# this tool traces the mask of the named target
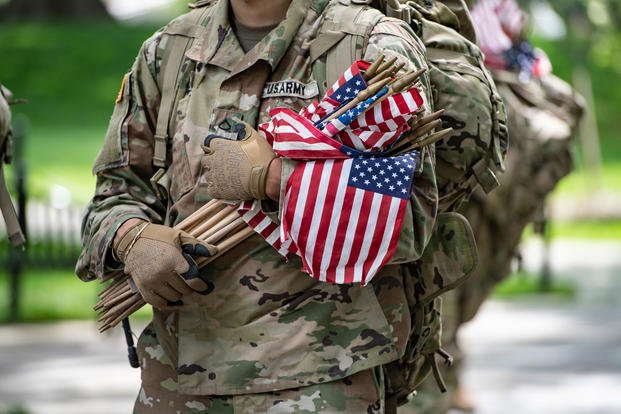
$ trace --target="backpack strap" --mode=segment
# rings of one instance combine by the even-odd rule
[[[19,221],[17,214],[13,205],[6,185],[3,168],[3,160],[0,159],[0,210],[4,218],[10,242],[14,246],[20,246],[25,243],[25,239]]]
[[[182,76],[182,67],[186,52],[191,46],[196,38],[204,32],[204,27],[200,24],[214,8],[210,7],[214,1],[205,1],[193,4],[192,8],[196,9],[205,7],[205,10],[196,10],[189,13],[184,17],[173,22],[165,29],[164,33],[170,36],[162,61],[161,68],[162,72],[160,75],[162,80],[161,93],[161,98],[155,134],[155,140],[153,160],[153,165],[162,169],[166,168],[167,150],[173,118],[173,110],[181,92],[179,87],[179,83]],[[162,176],[165,171],[157,171],[156,176]]]
[[[325,75],[328,85],[337,80],[342,73],[355,61],[361,58],[367,46],[370,32],[384,15],[378,10],[369,6],[370,0],[339,0],[331,2],[324,14],[324,19],[317,35],[310,46],[310,52],[311,64],[324,55],[326,60]],[[316,70],[317,65],[313,65],[313,71]]]

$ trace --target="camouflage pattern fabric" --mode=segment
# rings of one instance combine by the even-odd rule
[[[127,218],[136,217],[159,223],[175,225],[208,201],[205,186],[210,174],[199,169],[204,137],[213,133],[235,139],[236,118],[254,125],[267,120],[270,107],[285,106],[298,110],[318,97],[318,87],[326,88],[333,80],[320,77],[321,59],[312,63],[305,47],[312,39],[328,6],[328,0],[292,0],[285,20],[245,55],[228,23],[228,1],[222,0],[210,8],[196,30],[202,31],[189,50],[181,71],[182,94],[176,107],[168,171],[158,182],[167,196],[159,198],[149,183],[153,170],[154,128],[158,115],[162,69],[172,37],[180,34],[186,16],[177,19],[146,41],[131,71],[126,75],[103,147],[94,165],[98,185],[83,221],[83,250],[75,270],[83,280],[108,279],[123,268],[110,257],[110,244],[116,230]],[[300,272],[301,264],[294,258],[287,263],[258,236],[250,238],[203,270],[216,287],[208,296],[195,295],[184,298],[185,306],[176,314],[154,310],[152,329],[158,352],[167,357],[176,373],[176,391],[182,395],[207,396],[249,395],[301,388],[301,395],[319,384],[340,382],[403,356],[412,324],[404,291],[405,278],[410,276],[401,265],[387,265],[369,286],[323,284]],[[419,258],[432,233],[437,207],[437,196],[432,150],[426,151],[413,189],[410,220],[404,231],[412,240],[404,259],[411,263]],[[403,22],[383,17],[371,32],[365,58],[370,59],[381,50],[390,50],[418,68],[425,65],[423,47]],[[158,375],[148,364],[142,368],[143,382]],[[302,86],[306,94],[292,94],[287,84]],[[285,89],[276,96],[268,91]],[[141,336],[141,343],[149,333],[149,329]],[[200,7],[190,13],[204,13]]]
[[[483,302],[489,297],[494,287],[510,274],[510,266],[525,227],[536,219],[544,207],[546,197],[560,180],[572,170],[572,138],[584,109],[581,97],[576,95],[569,85],[551,74],[541,79],[533,78],[527,85],[519,81],[516,73],[493,71],[494,78],[507,108],[508,113],[511,147],[506,160],[506,171],[500,178],[501,186],[488,195],[477,192],[463,208],[463,213],[468,219],[476,236],[479,254],[479,264],[469,279],[455,292],[445,296],[443,318],[443,343],[456,359],[453,368],[444,371],[449,392],[442,396],[433,381],[426,381],[413,404],[414,412],[434,414],[447,412],[451,405],[452,393],[458,386],[463,357],[457,341],[457,336],[460,326],[474,317]]]
[[[305,414],[318,413],[384,413],[383,398],[384,388],[382,370],[377,368],[365,370],[340,380],[274,392],[235,396],[204,396],[184,395],[179,393],[177,369],[162,349],[152,326],[148,326],[144,331],[138,344],[138,353],[143,369],[142,384],[135,403],[134,413],[215,413],[219,414],[258,413],[272,413],[276,414],[295,413]]]

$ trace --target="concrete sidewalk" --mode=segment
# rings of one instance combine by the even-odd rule
[[[554,278],[570,281],[578,288],[575,300],[535,297],[505,302],[493,301],[486,303],[474,321],[467,325],[460,338],[468,358],[464,382],[475,399],[478,414],[520,413],[539,414],[621,414],[621,296],[621,241],[610,242],[557,242],[552,245],[550,263]],[[537,271],[540,267],[542,251],[537,243],[530,243],[524,251],[525,265],[529,271]]]
[[[621,288],[621,242],[615,243],[554,243],[552,250],[552,267],[555,277],[573,281],[578,287],[578,297],[574,300],[554,300],[550,298],[532,298],[505,302],[491,301],[485,305],[475,320],[467,326],[460,339],[468,356],[465,383],[474,396],[480,414],[604,414],[621,413]],[[99,335],[94,325],[86,321],[41,325],[0,326],[0,414],[12,406],[21,405],[34,414],[100,414],[130,413],[139,385],[139,371],[128,367],[122,330],[118,328],[108,335]],[[528,246],[526,266],[532,270],[539,267],[537,244]]]
[[[17,325],[0,327],[0,414],[10,407],[20,406],[26,408],[28,413],[55,414],[97,414],[130,413],[139,385],[139,370],[131,368],[128,363],[121,329],[116,329],[109,335],[100,335],[92,322],[67,322],[41,325]]]

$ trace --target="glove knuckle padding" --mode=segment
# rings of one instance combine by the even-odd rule
[[[193,257],[208,257],[216,254],[218,250],[215,246],[203,242],[185,232],[165,226],[153,224],[148,224],[135,236],[129,231],[118,245],[130,247],[120,248],[125,255],[121,254],[125,264],[125,272],[132,276],[145,301],[157,307],[167,306],[160,296],[172,301],[179,299],[179,292],[185,290],[180,284],[181,282],[197,292],[205,294],[212,290],[207,282],[201,279],[197,264]],[[133,237],[137,237],[135,241],[131,241]]]
[[[180,253],[178,249],[171,245],[150,239],[141,239],[136,242],[136,246],[128,253],[125,265],[125,271],[135,277],[139,277],[144,280],[153,279],[157,285],[157,280],[168,274],[175,272],[186,272],[189,266]]]
[[[208,151],[201,161],[208,194],[213,198],[242,200],[257,199],[266,199],[265,184],[269,164],[275,157],[271,147],[257,131],[246,124],[246,135],[244,139],[239,141],[234,141],[222,138],[210,139]]]

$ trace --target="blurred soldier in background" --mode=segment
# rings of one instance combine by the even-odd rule
[[[12,96],[10,91],[0,84],[0,209],[6,225],[8,235],[11,242],[15,247],[23,244],[25,240],[20,228],[19,223],[6,186],[3,167],[5,163],[10,163],[12,156],[12,142],[11,119],[11,114],[9,106]]]
[[[453,408],[465,411],[474,411],[473,403],[460,384],[459,377],[464,357],[458,346],[457,333],[462,324],[472,319],[497,284],[509,275],[512,260],[516,255],[523,230],[530,223],[534,223],[536,231],[543,231],[545,220],[545,199],[559,181],[572,170],[572,139],[584,109],[582,98],[565,82],[551,74],[551,65],[546,55],[526,41],[527,17],[514,0],[480,0],[469,4],[478,42],[486,57],[485,63],[490,70],[507,109],[510,140],[510,148],[506,161],[506,170],[500,178],[500,187],[487,195],[477,191],[461,210],[470,222],[476,238],[479,252],[478,267],[462,286],[445,296],[443,315],[443,345],[455,358],[455,365],[446,371],[445,377],[449,392],[441,396],[434,383],[429,381],[422,387],[416,408],[417,413],[443,413]]]

